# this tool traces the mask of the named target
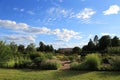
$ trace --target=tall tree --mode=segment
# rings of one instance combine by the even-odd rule
[[[50,46],[50,52],[53,52],[54,50],[53,46],[51,44]]]
[[[25,46],[21,44],[18,46],[18,52],[23,53],[24,53],[25,49]]]
[[[38,51],[43,51],[41,52],[45,51],[45,44],[42,42],[39,43],[39,47]]]
[[[111,37],[108,35],[104,35],[106,36],[102,36],[99,41],[99,49],[101,50],[105,50],[106,48],[111,46]]]
[[[90,41],[88,43],[88,50],[91,51],[95,51],[95,46],[92,40],[90,38]]]
[[[118,37],[116,36],[112,39],[111,43],[112,47],[115,47],[120,46],[120,41]]]
[[[36,49],[34,43],[30,43],[27,47],[25,51],[26,53],[30,54],[36,52]]]
[[[11,49],[10,45],[6,45],[5,42],[1,41],[0,42],[0,65],[1,67],[3,63],[3,66],[5,62],[10,61],[8,60],[12,57],[13,53],[12,49]]]
[[[95,47],[98,43],[100,41],[98,40],[98,36],[96,35],[95,34],[94,41]]]
[[[10,46],[9,44],[11,51],[12,49],[12,53],[15,53],[13,54],[17,53],[18,47],[16,43],[14,42],[10,42]]]

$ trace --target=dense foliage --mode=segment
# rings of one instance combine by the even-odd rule
[[[73,62],[71,65],[71,69],[76,70],[99,70],[100,68],[101,61],[99,55],[97,54],[90,54],[86,56],[85,61],[81,63]]]
[[[0,41],[0,67],[9,68],[23,68],[40,69],[58,69],[62,63],[62,61],[67,61],[71,62],[71,69],[78,70],[120,70],[120,41],[118,37],[116,36],[112,38],[108,35],[103,36],[99,39],[97,35],[96,35],[93,40],[91,38],[87,45],[83,46],[82,50],[80,47],[68,48],[63,48],[60,53],[59,49],[55,51],[52,45],[47,45],[42,42],[40,42],[38,47],[36,47],[34,43],[31,43],[25,47],[26,46],[21,44],[17,45],[15,42],[5,43],[4,41]],[[61,52],[65,52],[66,53],[61,53]],[[91,53],[95,53],[96,54],[91,54]]]
[[[0,67],[11,68],[30,68],[41,69],[45,69],[40,67],[43,66],[43,65],[40,65],[44,63],[43,62],[47,60],[52,59],[53,55],[54,55],[53,50],[54,50],[52,46],[51,45],[49,46],[47,44],[46,48],[47,46],[47,49],[43,49],[45,50],[41,52],[41,51],[38,50],[37,52],[37,49],[33,43],[30,43],[25,49],[25,46],[20,44],[21,45],[18,45],[13,42],[12,42],[8,44],[4,43],[6,42],[0,41]],[[55,65],[54,66],[59,64],[53,63],[49,63],[51,64],[47,66]],[[41,46],[39,48],[40,50],[42,49]],[[58,67],[54,68],[54,69],[58,69],[56,68]],[[48,46],[49,48],[49,49],[48,51]],[[52,67],[51,69],[53,69]],[[45,63],[44,65],[45,66]]]

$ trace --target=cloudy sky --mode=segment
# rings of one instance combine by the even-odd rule
[[[80,47],[84,45],[88,42],[90,38],[93,38],[96,34],[100,37],[103,35],[107,35],[116,36],[120,37],[120,0],[0,0],[0,40],[3,40],[7,42],[13,41],[17,43],[18,44],[24,44],[26,45],[30,43],[35,43],[37,47],[40,41],[42,41],[46,44],[51,44],[56,48],[69,47],[80,46]]]

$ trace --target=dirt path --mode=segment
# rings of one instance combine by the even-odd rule
[[[72,62],[68,61],[61,61],[62,67],[58,70],[66,70],[70,69],[70,63]]]

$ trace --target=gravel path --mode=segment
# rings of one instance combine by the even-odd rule
[[[70,63],[72,62],[68,61],[61,61],[62,67],[58,70],[66,70],[70,69]]]

